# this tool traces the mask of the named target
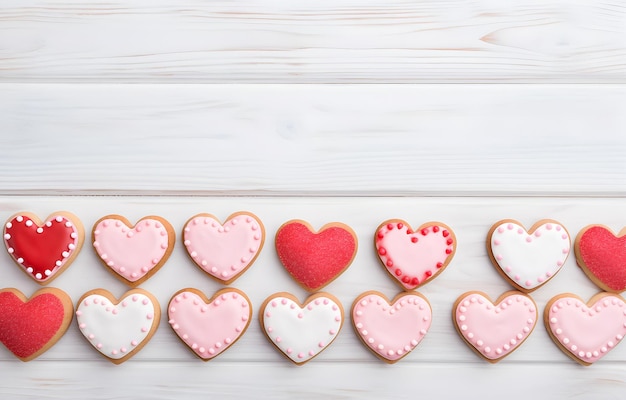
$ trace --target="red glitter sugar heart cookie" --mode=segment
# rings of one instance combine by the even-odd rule
[[[551,298],[546,305],[544,313],[544,324],[551,338],[565,354],[580,364],[588,366],[604,357],[621,342],[626,334],[626,303],[621,296],[609,293],[599,293],[594,296],[586,303],[579,297],[570,293],[564,293]]]
[[[343,223],[335,222],[324,225],[319,232],[315,232],[309,223],[301,220],[292,220],[285,223],[278,229],[275,239],[275,245],[278,256],[285,268],[301,287],[310,292],[316,291],[326,286],[347,269],[352,262],[357,252],[357,236],[351,228]]]
[[[617,236],[608,227],[601,225],[589,225],[582,229],[578,234],[575,240],[575,252],[577,263],[586,275],[599,287],[606,291],[614,293],[618,293],[626,290],[626,228],[622,229]]]
[[[352,322],[356,333],[366,347],[384,362],[391,364],[396,362],[408,355],[425,337],[431,325],[432,315],[432,309],[426,298],[420,294],[403,292],[397,296],[390,302],[381,292],[369,291],[362,294],[352,303]]]
[[[49,283],[63,272],[74,261],[82,246],[84,239],[84,231],[80,220],[72,214],[67,212],[58,212],[51,214],[44,223],[34,214],[27,212],[20,212],[9,218],[4,227],[4,242],[8,252],[20,269],[39,284],[44,285]]]
[[[374,240],[377,253],[381,262],[385,269],[404,290],[412,290],[430,281],[443,272],[454,256],[456,249],[456,238],[451,228],[441,222],[427,222],[414,231],[407,222],[400,219],[392,219],[384,222],[377,228]]]
[[[247,270],[255,261],[263,247],[265,236],[265,229],[259,218],[250,212],[238,212],[229,216],[223,225],[215,216],[208,214],[198,214],[189,219],[183,229],[183,241],[188,254],[194,263],[211,277],[224,284],[230,284]]]
[[[29,361],[43,354],[61,338],[67,330],[72,319],[73,307],[70,297],[60,289],[52,288],[44,288],[36,292],[28,299],[18,289],[8,288],[0,290],[0,341],[17,357],[23,361]]]
[[[119,364],[129,359],[142,349],[150,340],[158,328],[161,314],[160,306],[157,299],[150,293],[142,289],[135,288],[127,292],[118,300],[109,292],[103,289],[96,289],[85,293],[77,303],[76,310],[76,319],[81,333],[96,350],[114,364]]]
[[[223,289],[215,293],[210,300],[201,291],[191,288],[179,290],[171,299],[168,308],[169,323],[171,327],[185,345],[198,357],[205,362],[213,359],[231,347],[246,332],[252,317],[252,306],[248,297],[241,291],[233,288]]]
[[[136,287],[154,275],[165,263],[171,254],[175,244],[175,231],[169,222],[162,217],[154,216],[146,216],[139,220],[133,227],[125,217],[118,215],[108,215],[95,222],[92,233],[92,244],[101,261],[114,276],[131,287]]]

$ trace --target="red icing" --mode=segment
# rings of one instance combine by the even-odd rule
[[[57,333],[62,327],[65,311],[62,301],[52,293],[45,293],[35,296],[25,303],[12,292],[0,292],[0,339],[5,346],[19,358],[27,358],[34,354],[45,346]]]
[[[611,290],[620,292],[626,290],[626,235],[617,237],[609,230],[600,226],[593,226],[588,229],[578,238],[576,249],[578,254],[578,258],[582,260],[587,270],[598,280],[606,286],[605,290]]]
[[[74,250],[70,248],[71,244],[77,247],[77,239],[70,236],[73,232],[77,234],[77,230],[73,223],[65,217],[61,217],[59,222],[54,215],[48,222],[49,226],[45,223],[40,227],[27,216],[15,216],[5,226],[4,234],[11,236],[5,240],[6,249],[12,249],[11,255],[17,263],[37,281],[46,281],[64,264]],[[36,231],[41,228],[41,234]],[[62,253],[67,252],[65,257]],[[70,226],[65,225],[69,222]]]
[[[315,291],[325,286],[338,276],[349,266],[357,251],[357,242],[353,232],[340,226],[331,226],[323,229],[318,233],[312,232],[308,226],[297,220],[283,225],[276,234],[275,243],[279,259],[286,269],[299,284],[309,291]]]

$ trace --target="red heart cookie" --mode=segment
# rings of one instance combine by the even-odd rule
[[[414,231],[408,223],[399,219],[392,219],[384,222],[377,228],[374,241],[377,253],[385,269],[404,290],[412,290],[432,280],[444,270],[453,258],[456,250],[456,238],[451,228],[441,222],[427,222]]]
[[[21,212],[9,218],[4,227],[4,241],[8,252],[19,267],[39,284],[44,285],[50,282],[70,265],[81,249],[84,239],[84,231],[80,220],[75,216],[66,212],[57,212],[49,216],[43,224],[36,215],[26,212]]]
[[[327,285],[347,269],[352,262],[357,252],[357,236],[350,227],[342,223],[335,222],[324,225],[319,232],[314,232],[312,227],[307,222],[299,220],[292,220],[285,223],[278,229],[275,239],[276,251],[281,262],[294,279],[305,289],[310,292],[316,291]]]
[[[607,227],[600,225],[589,225],[580,231],[575,240],[575,251],[577,263],[589,278],[599,287],[608,292],[618,293],[626,290],[626,227],[617,236]]]
[[[154,275],[165,263],[171,254],[175,243],[175,231],[169,222],[163,218],[156,216],[147,216],[138,221],[133,227],[125,217],[118,215],[108,215],[95,222],[92,234],[92,244],[102,262],[115,277],[132,287],[136,287]]]
[[[67,330],[73,316],[73,306],[70,297],[64,292],[55,288],[44,288],[34,293],[29,300],[17,289],[8,288],[0,290],[0,341],[22,361],[29,361],[41,355],[57,342]]]

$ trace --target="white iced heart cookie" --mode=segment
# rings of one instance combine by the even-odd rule
[[[502,220],[493,225],[488,234],[487,245],[489,257],[496,268],[512,285],[521,291],[528,293],[533,291],[546,283],[562,268],[570,252],[571,243],[569,233],[558,221],[544,219],[539,221],[532,226],[528,232],[517,220]]]
[[[262,328],[269,340],[288,358],[297,365],[305,363],[316,356],[329,346],[338,334],[343,324],[344,318],[343,308],[338,299],[328,293],[320,292],[309,297],[302,306],[292,294],[281,292],[268,297],[261,307],[259,317]]]
[[[101,289],[96,289],[82,296],[77,305],[76,317],[81,332],[93,347],[112,362],[118,364],[124,362],[140,350],[150,339],[156,330],[160,320],[160,307],[156,298],[146,291],[141,289],[135,289],[125,293],[119,301],[108,291]]]

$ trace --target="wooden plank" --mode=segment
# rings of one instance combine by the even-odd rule
[[[307,83],[559,82],[626,82],[626,14],[619,0],[579,0],[575,2],[523,0],[505,3],[483,0],[442,2],[435,0],[408,1],[354,0],[339,3],[329,0],[283,4],[248,0],[222,1],[184,0],[174,4],[166,0],[143,2],[116,0],[95,4],[82,0],[6,0],[0,7],[0,82],[76,82]]]
[[[232,399],[248,398],[261,399],[291,399],[295,397],[305,399],[378,399],[382,398],[411,399],[417,396],[429,398],[464,398],[468,399],[501,398],[525,400],[530,396],[536,395],[546,398],[573,398],[614,399],[626,389],[626,366],[612,364],[598,365],[588,369],[570,365],[529,363],[520,365],[485,365],[481,368],[436,363],[386,366],[369,363],[350,364],[336,363],[309,364],[300,368],[287,365],[277,366],[260,363],[249,364],[212,362],[207,364],[196,362],[177,363],[159,362],[126,364],[119,367],[104,368],[99,361],[72,364],[52,362],[11,365],[2,372],[0,394],[5,398],[17,399],[46,398],[53,399],[84,400],[86,395],[91,399],[168,399],[183,395],[185,399],[204,399],[209,398]],[[9,366],[1,361],[3,367]]]
[[[626,193],[626,141],[626,86],[562,85],[425,85],[413,86],[383,85],[86,85],[3,84],[0,89],[0,193],[63,193],[120,194],[129,193],[325,195],[560,195],[564,194],[622,196]]]
[[[492,224],[504,218],[515,218],[529,226],[541,218],[552,218],[561,222],[573,236],[588,223],[603,223],[617,231],[626,225],[626,203],[621,199],[595,198],[549,198],[367,197],[340,198],[332,197],[245,197],[91,196],[0,196],[0,221],[21,210],[29,210],[43,217],[57,210],[68,210],[80,217],[88,233],[99,218],[109,213],[122,214],[133,222],[146,215],[160,215],[170,221],[178,234],[189,217],[197,213],[208,212],[222,219],[239,210],[248,210],[261,217],[267,232],[266,244],[255,264],[232,285],[247,293],[253,303],[254,315],[249,330],[232,348],[210,364],[225,362],[248,365],[265,362],[282,368],[288,361],[275,350],[262,333],[258,323],[258,308],[271,293],[287,291],[303,300],[308,294],[295,283],[279,263],[274,248],[274,234],[282,223],[293,218],[306,219],[317,229],[329,221],[342,221],[354,229],[359,239],[359,250],[352,266],[324,290],[337,296],[347,311],[358,294],[376,289],[391,298],[400,292],[398,287],[385,272],[374,251],[372,240],[376,227],[389,218],[402,218],[414,226],[430,220],[443,221],[454,229],[458,242],[458,250],[449,267],[436,279],[419,289],[429,300],[433,309],[433,327],[418,348],[394,367],[400,369],[408,365],[428,365],[442,363],[460,368],[484,368],[487,363],[478,358],[457,335],[451,320],[452,303],[463,293],[474,290],[484,291],[494,299],[511,287],[490,264],[485,247],[486,236]],[[173,294],[182,288],[194,287],[210,295],[224,286],[210,279],[189,260],[179,236],[172,256],[161,270],[141,286],[156,296],[163,310]],[[120,296],[128,289],[101,266],[90,243],[86,244],[73,265],[51,284],[66,291],[75,302],[87,291],[100,287]],[[501,365],[522,365],[530,363],[565,366],[575,364],[559,350],[549,337],[541,320],[528,340]],[[541,313],[550,298],[566,291],[588,298],[599,291],[576,265],[573,253],[553,280],[531,294]],[[364,348],[347,319],[343,329],[335,342],[313,362],[351,366],[369,362],[384,369],[385,365]],[[182,362],[199,361],[179,341],[164,318],[152,341],[127,364],[163,361]],[[55,346],[33,363],[66,362],[69,368],[81,363],[100,360],[100,356],[85,342],[73,320],[70,330]],[[13,263],[6,251],[1,251],[2,287],[15,287],[29,295],[38,288]],[[621,344],[597,364],[626,366],[626,344]],[[19,362],[0,345],[0,362],[10,365]],[[109,366],[108,361],[102,360],[102,366]]]

